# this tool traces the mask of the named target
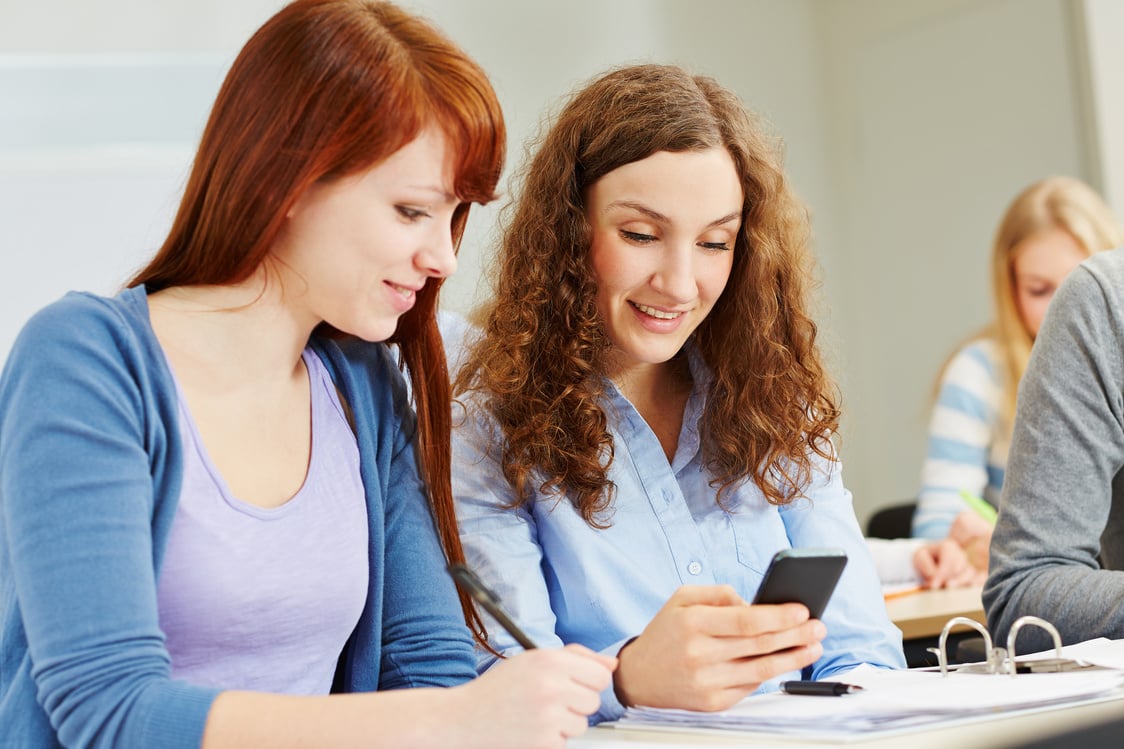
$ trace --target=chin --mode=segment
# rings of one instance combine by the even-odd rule
[[[666,363],[675,357],[681,347],[667,350],[646,347],[633,350],[627,353],[637,364],[656,365]]]
[[[389,322],[383,321],[374,322],[369,320],[364,323],[346,326],[334,325],[329,321],[328,323],[345,334],[358,338],[364,341],[373,343],[386,341],[393,335],[397,327],[397,318]]]

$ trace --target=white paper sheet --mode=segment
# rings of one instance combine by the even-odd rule
[[[944,676],[931,672],[884,670],[862,665],[839,680],[865,687],[863,692],[836,697],[800,696],[779,693],[751,696],[727,710],[715,713],[642,708],[629,709],[619,724],[630,727],[661,727],[721,729],[845,741],[882,732],[902,732],[940,724],[987,718],[1018,711],[1049,709],[1124,695],[1124,671],[1102,669],[1040,674],[999,675],[954,673]],[[1124,659],[1124,644],[1112,648]],[[1093,656],[1107,658],[1105,649]]]

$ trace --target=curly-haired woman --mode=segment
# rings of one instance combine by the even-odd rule
[[[455,386],[464,408],[453,417],[454,493],[466,557],[497,591],[532,638],[546,644],[577,642],[620,658],[613,689],[606,690],[597,719],[613,718],[628,704],[717,710],[786,678],[824,678],[863,663],[904,666],[899,633],[887,619],[875,571],[859,530],[832,442],[839,414],[834,390],[816,347],[816,327],[808,312],[811,274],[806,211],[787,187],[775,142],[735,96],[712,80],[670,66],[638,65],[611,71],[576,93],[540,141],[505,226],[493,300],[481,314],[482,334],[470,349]],[[802,605],[748,606],[774,552],[795,546],[843,546],[851,558],[823,621],[812,620]],[[490,645],[504,654],[519,650],[504,634],[493,631]]]

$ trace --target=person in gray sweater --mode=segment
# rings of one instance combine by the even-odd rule
[[[1040,616],[1056,625],[1065,645],[1097,637],[1124,638],[1124,353],[1124,248],[1098,254],[1074,270],[1057,291],[1037,338],[1019,392],[1015,425],[997,523],[991,543],[989,576],[982,595],[991,632],[1002,647],[1014,621],[1025,614]],[[1050,635],[1036,627],[1024,627],[1018,633],[1017,652],[1027,653],[1052,647]]]

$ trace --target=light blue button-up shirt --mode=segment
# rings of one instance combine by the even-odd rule
[[[641,632],[676,589],[683,584],[730,584],[745,600],[751,600],[774,553],[790,547],[842,547],[850,559],[822,619],[827,628],[823,655],[802,677],[822,679],[863,663],[895,668],[905,667],[899,630],[888,619],[875,568],[853,512],[850,493],[842,486],[839,465],[819,460],[806,497],[780,507],[769,504],[754,483],[748,482],[726,494],[721,508],[703,466],[698,426],[706,398],[708,375],[698,358],[690,357],[695,384],[686,409],[676,454],[670,466],[659,440],[630,402],[610,383],[604,405],[614,439],[615,458],[608,475],[617,488],[605,529],[592,528],[567,501],[538,495],[531,508],[506,509],[514,494],[499,468],[499,428],[469,400],[467,413],[455,405],[453,439],[453,487],[466,559],[533,641],[544,647],[575,643],[615,656],[624,643]],[[489,625],[490,645],[506,655],[521,648],[493,621]],[[624,710],[609,687],[594,721],[618,718]],[[803,678],[794,671],[763,684],[759,691],[775,690],[780,680]],[[495,657],[482,652],[479,670],[490,667]]]

